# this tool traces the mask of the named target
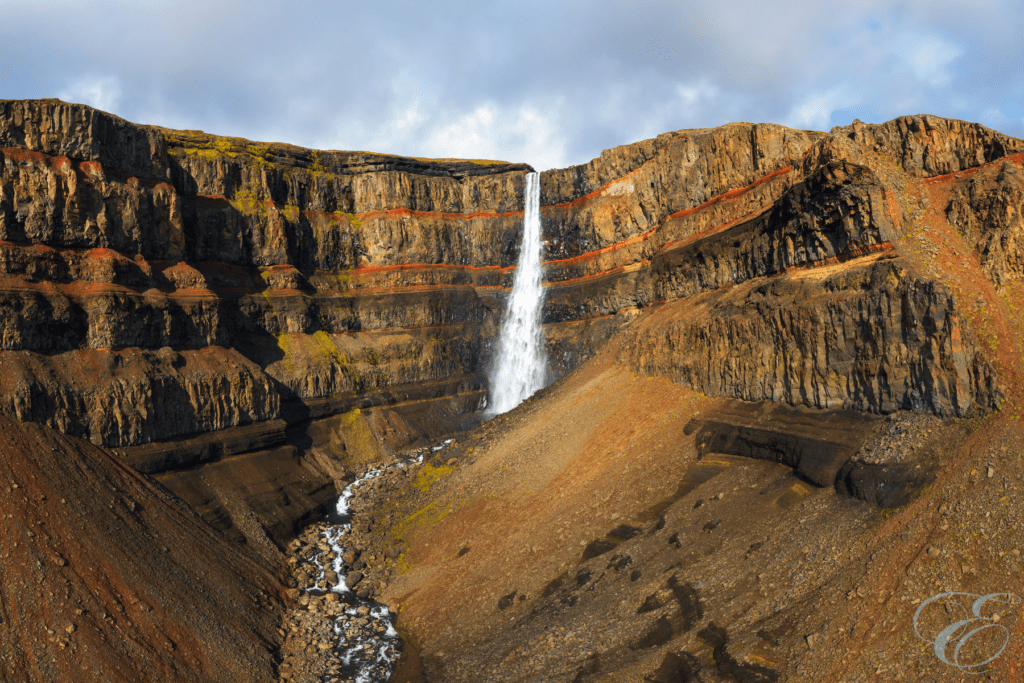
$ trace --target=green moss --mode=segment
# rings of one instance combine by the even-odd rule
[[[246,145],[245,150],[247,154],[257,165],[272,168],[276,166],[268,159],[270,147],[268,142],[263,144],[254,144]]]
[[[254,143],[241,138],[228,138],[209,135],[200,130],[184,130],[160,129],[168,148],[168,152],[173,155],[184,154],[211,160],[221,157],[237,158],[243,156],[247,157],[257,165],[281,169],[286,175],[292,171],[291,167],[275,163],[269,160],[271,147],[271,143]],[[409,157],[400,155],[363,151],[353,151],[347,153],[399,159],[411,159],[427,163],[470,163],[480,166],[506,165],[510,162],[500,160]],[[307,169],[314,178],[334,175],[322,160],[320,150],[309,150],[312,157],[312,165]],[[300,152],[302,148],[284,146]]]
[[[401,155],[364,151],[353,151],[348,153],[357,154],[361,154],[370,156],[385,157],[400,159],[410,159],[427,163],[471,163],[484,166],[497,165],[507,165],[512,162],[501,160],[474,159],[452,158],[439,158],[409,157]]]
[[[300,213],[299,207],[295,205],[285,205],[282,212],[288,222],[296,223],[299,221]]]
[[[318,330],[311,335],[317,343],[317,350],[320,355],[333,359],[341,365],[348,365],[352,364],[353,360],[348,354],[342,354],[333,341],[328,333],[322,330]]]
[[[278,166],[269,160],[271,144],[267,143],[254,144],[240,138],[221,138],[207,135],[201,131],[171,131],[163,130],[162,134],[168,147],[168,153],[176,156],[185,155],[190,157],[195,156],[211,161],[220,158],[236,159],[244,156],[257,165],[272,168]]]
[[[333,272],[329,273],[325,273],[331,280],[334,285],[336,290],[344,296],[351,298],[352,294],[350,293],[352,279],[350,275],[338,272]]]
[[[207,160],[212,161],[218,158],[218,153],[216,150],[203,148],[189,148],[187,147],[182,149],[187,156],[198,156]]]
[[[442,477],[450,473],[454,469],[452,466],[444,465],[435,467],[429,463],[425,463],[418,473],[414,482],[414,486],[420,491],[425,493],[429,491],[436,482]]]
[[[264,289],[260,294],[264,299],[271,314],[276,316],[276,312],[272,303],[269,293],[269,289]],[[261,272],[261,276],[266,282],[267,275]]]
[[[313,163],[310,169],[311,174],[315,177],[331,175],[330,171],[321,161],[318,151],[314,150],[312,154]]]
[[[321,329],[313,333],[312,337],[316,344],[315,353],[320,357],[337,364],[349,378],[354,390],[364,383],[364,379],[356,366],[357,360],[346,352],[339,350],[330,335]]]
[[[252,189],[244,185],[240,188],[235,190],[233,199],[229,200],[229,204],[244,214],[249,216],[258,215],[264,218],[266,213],[265,208]]]
[[[399,575],[406,574],[412,569],[412,565],[405,552],[403,552],[395,559],[395,567]]]
[[[329,219],[340,222],[345,219],[350,225],[352,227],[358,230],[363,225],[363,221],[359,219],[355,214],[341,211],[340,209],[331,214]]]
[[[442,163],[446,162],[453,163],[462,163],[467,162],[482,166],[501,165],[506,165],[511,162],[500,160],[470,159],[447,159],[413,158],[419,161],[430,162],[437,162]]]
[[[398,542],[404,545],[406,539],[413,535],[420,533],[434,526],[445,518],[450,512],[449,506],[442,507],[435,501],[424,506],[396,525],[393,535]]]
[[[333,451],[345,462],[351,466],[379,462],[384,455],[377,440],[364,415],[360,409],[355,408],[338,416],[332,424],[331,446]]]
[[[291,350],[291,343],[289,337],[289,333],[279,333],[276,337],[277,346],[287,357]]]

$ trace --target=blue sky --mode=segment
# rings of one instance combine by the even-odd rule
[[[824,131],[855,119],[879,123],[903,114],[928,113],[980,122],[1014,136],[1024,137],[1024,3],[975,0],[971,2],[851,0],[839,3],[793,0],[720,2],[527,0],[517,3],[431,1],[319,2],[90,1],[0,0],[0,99],[54,97],[93,105],[133,121],[327,149],[369,150],[414,156],[488,158],[529,163],[539,170],[588,162],[604,149],[679,129],[716,126],[732,121],[769,122]]]

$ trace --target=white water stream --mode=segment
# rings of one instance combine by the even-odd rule
[[[547,360],[546,345],[541,323],[544,292],[542,284],[542,258],[540,205],[540,185],[538,173],[527,173],[526,178],[523,236],[512,289],[502,321],[493,371],[490,380],[490,400],[486,413],[493,415],[504,413],[514,408],[544,386],[547,372]]]
[[[336,513],[340,522],[324,530],[323,537],[334,554],[331,568],[339,577],[338,585],[331,587],[326,582],[327,569],[318,555],[312,559],[320,571],[314,585],[306,591],[321,594],[329,591],[344,594],[349,605],[345,615],[352,618],[361,613],[387,629],[376,640],[371,639],[364,634],[352,638],[345,636],[345,618],[337,619],[333,631],[339,639],[337,650],[346,674],[353,677],[357,683],[378,683],[388,680],[393,670],[393,662],[400,646],[398,634],[393,625],[394,616],[386,606],[372,601],[359,598],[344,584],[348,569],[342,559],[345,552],[343,542],[351,527],[350,502],[363,482],[378,477],[388,470],[407,467],[415,463],[421,463],[425,457],[422,455],[387,467],[371,470],[348,485],[337,500]],[[432,447],[432,451],[439,451],[452,440],[447,438],[442,444]]]
[[[511,410],[545,385],[547,370],[546,344],[541,325],[541,316],[543,303],[541,226],[539,200],[540,188],[539,173],[528,173],[526,179],[523,239],[512,289],[502,321],[495,363],[490,381],[490,404],[486,413],[496,415]],[[358,598],[345,584],[347,569],[343,561],[345,537],[351,529],[350,501],[363,481],[379,477],[386,469],[406,467],[424,459],[422,454],[418,458],[368,472],[345,488],[337,503],[338,523],[325,529],[322,536],[334,555],[331,568],[339,578],[339,583],[331,588],[326,580],[327,569],[318,554],[313,560],[320,572],[317,580],[309,590],[321,594],[328,591],[344,594],[347,603],[346,616],[362,614],[387,629],[374,640],[362,635],[346,638],[344,617],[339,617],[334,626],[335,635],[339,638],[337,650],[346,673],[359,683],[385,681],[390,676],[399,643],[398,635],[393,626],[393,616],[386,606]],[[431,450],[440,450],[450,439]]]

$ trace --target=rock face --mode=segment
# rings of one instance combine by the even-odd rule
[[[1000,398],[994,371],[976,346],[963,342],[969,335],[961,322],[953,295],[942,284],[915,277],[899,259],[885,256],[850,263],[829,273],[808,272],[804,277],[772,278],[747,282],[720,293],[709,293],[684,302],[667,304],[636,325],[635,341],[619,358],[648,374],[665,374],[709,395],[735,397],[753,401],[765,399],[822,408],[843,408],[885,414],[901,409],[927,411],[940,415],[965,415],[976,405],[994,407]]]
[[[120,445],[169,439],[277,417],[280,399],[269,378],[255,364],[236,352],[216,346],[178,352],[168,347],[149,349],[134,346],[120,349],[86,349],[49,355],[22,350],[0,353],[4,412],[21,420],[45,422],[69,434],[88,438],[98,445]]]
[[[424,160],[358,152],[329,152],[136,125],[84,106],[43,100],[0,102],[0,363],[5,367],[2,413],[44,423],[110,447],[129,447],[283,418],[290,423],[370,404],[394,403],[396,396],[445,400],[455,395],[482,397],[490,349],[518,250],[525,166],[498,162]],[[858,123],[827,135],[765,124],[682,131],[608,151],[587,165],[541,174],[547,291],[545,312],[553,378],[584,361],[640,307],[716,292],[733,306],[715,304],[716,327],[673,332],[695,354],[743,346],[757,353],[749,368],[703,363],[692,371],[671,360],[672,375],[715,394],[887,412],[908,406],[954,415],[994,401],[993,376],[958,317],[954,296],[904,262],[872,266],[871,275],[805,279],[800,285],[754,286],[752,294],[770,314],[743,323],[754,308],[723,289],[807,267],[889,251],[914,217],[899,197],[911,180],[986,166],[957,188],[946,212],[983,254],[991,277],[1019,277],[1020,187],[1020,142],[976,125],[927,117],[906,117],[877,127]],[[816,321],[818,340],[789,338],[805,321]],[[629,361],[651,370],[650,355],[637,349]],[[786,306],[796,296],[802,305],[795,318]]]
[[[544,174],[542,186],[556,203],[545,208],[545,236],[549,236],[550,280],[544,317],[558,357],[575,365],[593,353],[594,345],[621,328],[621,314],[652,306],[665,308],[642,321],[619,359],[647,373],[666,374],[710,395],[887,413],[906,408],[953,416],[995,406],[1001,397],[994,372],[950,287],[928,272],[901,241],[915,227],[928,203],[921,180],[979,167],[969,183],[958,179],[946,212],[971,244],[977,246],[987,273],[996,280],[1019,277],[1018,247],[1021,150],[1024,143],[974,124],[924,117],[906,117],[878,126],[857,123],[825,135],[793,131],[776,126],[731,125],[709,131],[684,131],[608,152],[589,166]],[[588,334],[578,334],[579,320],[592,320]]]
[[[946,216],[978,254],[986,274],[999,285],[1024,279],[1024,183],[1020,154],[1010,158],[987,166],[972,174],[967,182],[959,184],[946,211]]]
[[[86,107],[49,100],[0,103],[0,261],[3,350],[21,353],[1,359],[15,370],[4,412],[86,436],[102,446],[131,446],[276,418],[292,403],[393,389],[415,393],[417,386],[456,379],[455,389],[479,393],[482,334],[495,316],[491,290],[505,282],[517,251],[524,166],[492,162],[418,160],[365,153],[322,152],[135,125]],[[207,349],[226,367],[210,374],[195,352]],[[66,382],[76,372],[95,372],[87,381]]]
[[[468,424],[485,396],[490,357],[521,234],[525,165],[465,160],[428,160],[359,152],[330,152],[138,125],[85,106],[41,100],[0,102],[0,412],[114,448],[139,470],[157,475],[223,531],[262,545],[267,534],[279,545],[331,498],[345,470],[373,461],[315,424],[367,408],[366,426],[391,449]],[[541,174],[546,294],[544,314],[552,379],[572,371],[609,338],[628,327],[618,360],[644,373],[666,375],[708,395],[884,413],[907,409],[961,417],[999,404],[999,377],[978,342],[977,321],[965,314],[954,286],[921,261],[907,241],[926,212],[941,212],[980,254],[986,275],[1001,284],[1021,279],[1022,143],[974,124],[922,116],[816,133],[763,124],[680,131],[610,150],[586,165]],[[286,490],[288,514],[273,511],[266,488]],[[284,467],[257,483],[262,462]],[[236,526],[244,519],[258,519],[263,533]],[[198,465],[199,475],[172,473]]]

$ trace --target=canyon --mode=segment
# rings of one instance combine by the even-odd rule
[[[674,132],[609,150],[587,164],[539,173],[548,387],[506,415],[484,420],[489,377],[523,234],[526,164],[318,150],[135,124],[90,107],[53,100],[0,101],[0,418],[4,421],[0,670],[7,680],[73,680],[82,666],[97,680],[315,680],[298,645],[281,656],[297,611],[316,615],[286,561],[356,475],[448,438],[416,471],[382,478],[355,514],[365,573],[359,592],[397,611],[404,652],[392,681],[624,681],[957,680],[965,673],[920,644],[916,607],[940,592],[1020,594],[1024,283],[1024,142],[973,123],[922,115],[819,132],[745,123]],[[1008,607],[987,622],[1007,630],[1005,650],[985,666],[995,680],[1017,680],[1023,652],[1018,610]],[[941,616],[924,613],[934,639]]]

